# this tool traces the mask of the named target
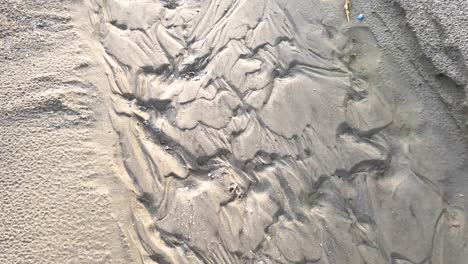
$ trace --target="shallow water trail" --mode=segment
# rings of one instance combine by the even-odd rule
[[[391,59],[366,25],[342,17],[343,1],[276,1],[272,0],[246,1],[152,1],[96,0],[92,12],[96,14],[95,28],[99,30],[99,42],[107,62],[111,104],[109,110],[113,126],[119,137],[122,161],[130,178],[128,189],[135,190],[133,218],[137,246],[144,262],[180,263],[184,262],[219,263],[265,262],[294,263],[312,262],[325,263],[387,263],[396,255],[419,264],[431,255],[435,225],[441,211],[449,207],[439,192],[432,192],[438,184],[416,154],[420,149],[409,141],[415,134],[402,135],[405,125],[417,130],[410,119],[404,121],[394,100],[398,97],[383,90],[381,69],[391,69]],[[417,245],[406,245],[405,240],[422,242]],[[398,87],[398,80],[384,83]],[[352,10],[362,7],[359,0]]]

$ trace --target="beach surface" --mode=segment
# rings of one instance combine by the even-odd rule
[[[0,263],[191,263],[464,264],[468,258],[467,204],[468,187],[468,2],[463,0],[351,0],[347,6],[344,0],[123,0],[39,1],[0,0],[0,237]]]

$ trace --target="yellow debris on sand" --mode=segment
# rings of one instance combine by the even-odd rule
[[[350,9],[351,5],[350,0],[345,0],[345,3],[344,8],[345,12],[348,22],[350,21]]]

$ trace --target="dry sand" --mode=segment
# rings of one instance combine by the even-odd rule
[[[137,0],[24,1],[0,0],[0,223],[0,263],[193,263],[464,264],[468,258],[466,222],[468,171],[467,93],[468,89],[468,2],[463,0],[351,0],[351,22],[347,22],[342,0]],[[366,17],[362,22],[354,18],[361,13]]]

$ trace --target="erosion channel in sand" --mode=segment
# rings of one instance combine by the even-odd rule
[[[466,31],[449,7],[458,2],[460,14],[468,14],[468,6],[458,1],[431,1],[388,0],[350,1],[348,22],[343,0],[85,0],[69,5],[75,41],[89,63],[78,70],[80,80],[95,89],[97,99],[90,100],[92,114],[88,143],[100,150],[87,156],[92,164],[88,170],[105,170],[86,183],[106,201],[104,213],[118,231],[107,230],[111,235],[101,239],[120,241],[103,250],[114,260],[106,263],[271,263],[463,264],[468,257],[465,226],[468,189],[467,75],[468,41],[457,36]]]

